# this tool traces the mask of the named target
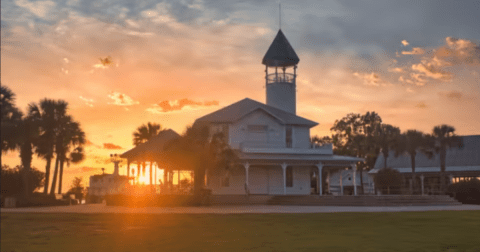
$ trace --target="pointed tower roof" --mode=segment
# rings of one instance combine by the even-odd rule
[[[299,58],[283,33],[280,29],[265,55],[261,63],[268,66],[278,66],[282,67],[293,66],[299,63]]]

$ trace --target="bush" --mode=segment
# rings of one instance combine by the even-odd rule
[[[377,188],[377,189],[381,190],[382,194],[400,194],[401,190],[402,176],[398,171],[391,168],[386,168],[384,169],[380,169],[376,175],[374,181]]]
[[[2,198],[9,196],[18,195],[22,193],[24,189],[24,179],[25,169],[21,166],[16,166],[15,168],[11,168],[4,164],[1,168],[1,192]],[[45,173],[40,171],[37,169],[32,167],[30,171],[29,182],[29,193],[33,193],[37,189],[42,187],[44,183]]]
[[[480,204],[480,180],[476,179],[471,179],[473,180],[465,180],[457,183],[451,184],[448,188],[447,193],[452,196],[457,200],[462,203],[467,204]]]

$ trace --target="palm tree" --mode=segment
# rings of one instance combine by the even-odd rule
[[[50,175],[51,161],[54,155],[54,152],[56,133],[58,125],[58,118],[65,114],[67,109],[68,104],[62,100],[57,101],[49,99],[42,99],[39,104],[31,104],[29,108],[29,116],[32,116],[36,120],[40,122],[41,130],[38,149],[38,154],[46,160],[46,175],[44,189],[44,193],[47,194],[48,192],[49,179]]]
[[[57,132],[55,149],[56,155],[54,178],[52,182],[51,192],[49,193],[53,194],[55,190],[56,186],[57,170],[59,170],[59,183],[58,192],[60,195],[62,190],[63,168],[66,161],[68,166],[70,162],[75,163],[81,162],[84,158],[83,148],[82,147],[85,142],[85,133],[81,129],[79,123],[74,121],[70,116],[64,116],[63,118],[59,118],[59,123]],[[70,152],[72,147],[73,147],[73,152]]]
[[[15,94],[7,87],[2,85],[0,93],[0,99],[1,121],[1,144],[2,152],[7,152],[7,151],[16,149],[18,140],[18,125],[22,119],[22,114],[20,110],[14,105],[15,99]]]
[[[445,191],[445,180],[446,158],[446,152],[448,148],[458,147],[462,147],[463,143],[462,138],[455,134],[455,129],[453,126],[445,125],[434,126],[432,137],[433,135],[434,141],[433,146],[435,151],[440,157],[440,188],[442,192]]]
[[[162,127],[160,124],[152,123],[148,122],[146,125],[144,124],[138,127],[136,131],[133,134],[133,145],[138,146],[139,144],[147,142],[150,139],[155,136],[162,131]],[[152,165],[150,165],[150,184],[152,184]],[[142,166],[143,174],[145,174],[145,162],[142,162]],[[137,173],[140,174],[140,172]]]
[[[412,186],[414,191],[416,191],[416,179],[415,166],[416,156],[419,150],[425,154],[430,158],[432,157],[432,153],[428,151],[429,143],[426,135],[420,131],[414,130],[408,130],[400,136],[398,145],[395,150],[396,157],[401,154],[405,153],[409,155],[411,160],[412,176]]]
[[[387,124],[383,124],[380,126],[379,133],[377,139],[378,143],[381,148],[381,152],[383,153],[384,159],[384,168],[387,168],[387,159],[389,155],[389,151],[393,149],[395,149],[395,147],[398,143],[398,141],[400,134],[400,129],[391,125]]]
[[[185,133],[179,138],[172,141],[165,146],[165,153],[167,158],[164,161],[168,167],[172,167],[177,166],[194,171],[194,188],[195,192],[200,192],[201,189],[205,187],[205,176],[207,169],[211,172],[219,171],[219,168],[227,169],[233,166],[238,158],[236,152],[231,149],[222,133],[217,133],[211,136],[208,127],[194,125],[193,127],[188,127]]]
[[[31,166],[33,151],[37,143],[39,130],[36,122],[33,117],[27,116],[24,117],[20,110],[14,106],[15,95],[7,86],[1,86],[0,92],[1,94],[0,100],[1,112],[1,130],[2,152],[18,149],[20,152],[21,163],[24,170],[23,176],[25,188],[24,189],[25,196],[28,196],[29,192],[29,178],[31,170]]]
[[[144,124],[138,127],[136,131],[133,134],[133,143],[136,147],[137,146],[142,143],[146,142],[154,136],[155,136],[160,132],[162,128],[160,124],[152,123],[148,122],[146,125]]]

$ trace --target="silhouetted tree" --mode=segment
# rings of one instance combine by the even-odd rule
[[[436,153],[440,155],[440,188],[443,193],[445,190],[445,180],[446,158],[446,153],[447,149],[455,147],[462,147],[463,143],[462,138],[455,134],[455,129],[453,126],[445,125],[434,126],[432,137],[433,136],[432,140],[431,145]]]
[[[228,169],[233,166],[233,165],[238,158],[234,150],[232,150],[226,141],[225,136],[221,133],[210,135],[209,127],[199,125],[195,125],[188,128],[180,138],[173,140],[165,146],[166,160],[165,159],[167,166],[172,167],[178,166],[188,170],[194,171],[194,191],[198,192],[205,187],[205,176],[207,169],[212,173],[217,172],[219,168]]]
[[[162,126],[159,124],[149,122],[146,124],[142,124],[144,125],[139,126],[133,134],[133,145],[138,146],[139,144],[147,142],[148,140],[157,135],[162,131]],[[150,166],[150,184],[152,184],[152,166]],[[142,170],[144,175],[145,173],[145,162],[142,162]],[[140,169],[138,173],[139,175],[140,173]]]
[[[2,196],[17,195],[25,191],[26,186],[24,185],[25,181],[25,177],[27,177],[28,185],[28,194],[32,193],[37,189],[42,187],[45,178],[45,174],[32,166],[29,172],[26,171],[23,166],[18,166],[11,168],[7,165],[2,165],[1,170],[1,183],[0,181],[1,188],[1,192]]]
[[[44,189],[44,193],[47,194],[50,174],[51,162],[54,155],[56,135],[58,129],[59,121],[58,119],[62,117],[66,114],[68,103],[62,100],[57,101],[49,99],[42,99],[39,104],[31,104],[29,108],[29,115],[39,122],[41,128],[37,153],[46,160],[46,169],[45,167],[46,175]],[[55,171],[54,176],[55,177],[58,171]]]
[[[412,182],[413,190],[415,191],[417,187],[416,182],[415,162],[417,153],[420,152],[424,153],[427,157],[432,158],[433,154],[429,149],[430,145],[427,136],[423,133],[419,131],[415,130],[409,130],[400,135],[398,143],[395,149],[396,156],[405,153],[409,155],[411,160],[412,176]]]
[[[365,162],[358,162],[357,167],[359,171],[361,187],[361,193],[364,193],[363,182],[363,170],[372,168],[378,155],[380,148],[377,141],[382,120],[378,114],[374,112],[368,112],[363,115],[351,113],[339,120],[336,120],[333,126],[330,130],[333,131],[331,140],[325,137],[320,140],[326,142],[331,141],[333,144],[335,154],[352,156],[364,158]]]
[[[59,166],[59,182],[58,193],[61,194],[62,188],[63,172],[64,164],[66,161],[68,166],[71,163],[77,163],[81,162],[84,158],[83,146],[85,143],[85,133],[81,129],[79,123],[74,121],[70,116],[65,116],[59,120],[60,123],[58,128],[55,151],[56,151],[56,166]],[[55,185],[56,184],[52,183],[52,191],[56,190],[55,189]]]
[[[15,95],[8,87],[1,85],[0,88],[0,99],[1,121],[1,144],[2,152],[7,152],[7,151],[16,149],[18,144],[18,135],[19,137],[18,127],[17,127],[22,119],[22,114],[20,110],[14,105],[15,99]]]
[[[391,125],[387,124],[382,124],[380,127],[379,133],[377,139],[377,141],[380,147],[381,147],[381,151],[384,157],[384,168],[387,168],[387,160],[389,155],[389,151],[395,149],[397,144],[398,144],[400,133],[400,129]]]

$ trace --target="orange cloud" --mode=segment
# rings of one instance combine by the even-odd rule
[[[471,41],[464,39],[460,39],[449,37],[445,38],[446,45],[439,48],[435,51],[434,56],[441,60],[445,60],[450,63],[455,65],[460,64],[476,65],[480,65],[480,47],[476,44]]]
[[[379,75],[373,72],[369,74],[365,73],[361,73],[355,72],[353,75],[363,80],[364,84],[364,85],[371,86],[381,86],[379,85],[385,86],[389,83],[381,78]]]
[[[116,145],[112,143],[103,143],[103,148],[106,149],[111,149],[109,150],[118,149],[124,149],[120,146]]]
[[[134,100],[125,94],[123,94],[116,92],[114,92],[110,94],[107,96],[113,100],[113,103],[108,103],[111,104],[121,106],[129,106],[137,104],[139,104],[139,102]]]
[[[427,77],[438,80],[447,81],[451,80],[453,74],[443,71],[437,67],[436,67],[434,63],[420,63],[418,64],[413,64],[412,66],[412,70],[422,73],[425,77]]]
[[[220,102],[216,101],[212,101],[198,102],[185,98],[185,99],[170,101],[166,100],[154,105],[151,107],[145,110],[154,114],[165,113],[174,111],[178,111],[186,109],[198,109],[204,107],[214,106],[218,106]]]
[[[389,68],[388,70],[389,72],[400,73],[404,72],[404,69],[399,67],[394,67],[396,68]]]
[[[460,92],[456,91],[451,91],[447,92],[439,92],[439,95],[447,98],[453,100],[460,100],[463,96],[464,95]]]
[[[401,53],[404,55],[420,55],[425,53],[425,50],[421,48],[417,47],[415,47],[411,49],[413,50],[411,51],[402,51]]]
[[[409,42],[405,40],[402,40],[401,42],[403,46],[408,46],[409,44]]]
[[[79,96],[80,99],[84,101],[87,106],[92,107],[93,107],[93,103],[94,101],[93,99],[89,99],[82,96]]]

